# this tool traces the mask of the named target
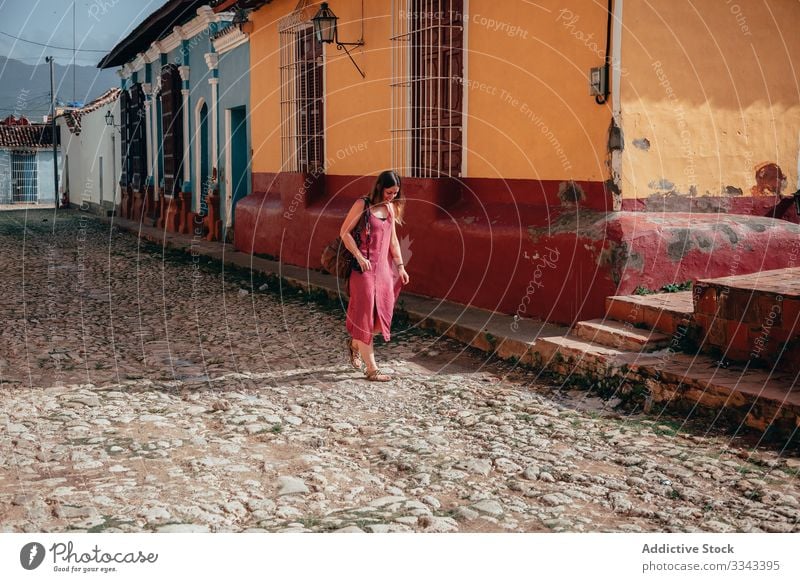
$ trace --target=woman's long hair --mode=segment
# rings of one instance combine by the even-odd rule
[[[405,204],[405,200],[402,194],[401,180],[399,175],[393,170],[385,170],[378,176],[370,194],[370,203],[373,205],[383,202],[383,190],[396,186],[400,189],[392,202],[395,207],[395,221],[402,226]]]

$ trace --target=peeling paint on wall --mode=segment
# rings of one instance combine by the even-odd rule
[[[566,182],[562,182],[559,187],[559,191],[558,195],[561,201],[565,204],[574,205],[585,200],[586,196],[581,187],[573,181]]]
[[[753,168],[760,161],[778,164],[786,178],[781,194],[786,195],[800,185],[800,104],[795,76],[791,72],[800,50],[800,35],[794,34],[794,25],[800,17],[800,3],[786,0],[765,0],[747,14],[749,30],[755,31],[748,42],[744,42],[737,22],[730,18],[730,4],[726,1],[704,0],[700,2],[626,2],[623,18],[622,44],[637,47],[621,55],[627,75],[622,77],[620,91],[622,128],[634,143],[622,157],[622,198],[640,201],[656,191],[686,195],[694,185],[699,195],[737,199],[734,210],[743,209],[754,185]],[[768,184],[757,188],[759,198],[777,194],[778,188]],[[664,177],[674,184],[673,188],[647,187],[647,183]],[[708,37],[714,38],[715,51],[708,50]],[[650,209],[646,202],[635,207]],[[645,136],[651,145],[646,149]]]
[[[648,183],[648,187],[654,190],[674,191],[675,184],[667,179],[666,178],[662,178],[657,181],[652,181]]]
[[[727,237],[731,245],[735,245],[739,242],[739,238],[735,231],[728,225],[723,223],[713,225],[713,230],[723,232]]]
[[[780,195],[782,190],[786,187],[786,176],[778,165],[772,162],[765,162],[756,167],[755,177],[756,183],[751,190],[752,196],[759,196]]]
[[[561,234],[569,234],[593,240],[601,240],[605,238],[605,231],[608,214],[585,209],[578,212],[566,212],[560,215],[546,226],[529,226],[527,230],[532,242],[537,243],[541,237],[549,237]]]

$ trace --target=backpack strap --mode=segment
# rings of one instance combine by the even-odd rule
[[[369,247],[371,235],[370,216],[370,199],[366,196],[361,198],[364,200],[365,205],[363,213],[364,225],[364,230],[366,235],[367,253],[367,259],[370,259]]]

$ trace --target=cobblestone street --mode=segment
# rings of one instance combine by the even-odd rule
[[[375,344],[379,365],[396,377],[389,383],[368,382],[344,360],[344,310],[278,289],[277,279],[251,282],[248,273],[221,273],[221,264],[161,250],[86,214],[40,211],[0,213],[2,344],[0,358],[0,527],[4,531],[431,531],[638,531],[800,532],[799,459],[784,451],[757,449],[724,435],[706,435],[696,425],[683,431],[675,419],[620,415],[586,392],[559,389],[535,375],[456,343],[399,325],[390,342]]]

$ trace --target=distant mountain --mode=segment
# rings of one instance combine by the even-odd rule
[[[49,111],[49,94],[50,88],[49,63],[43,62],[38,65],[29,65],[17,60],[0,56],[0,119],[12,114],[17,116],[24,115],[32,120],[40,121]],[[73,101],[73,92],[75,101],[85,103],[95,98],[111,87],[119,86],[120,81],[114,69],[101,70],[91,66],[74,66],[74,86],[73,82],[73,65],[61,66],[56,59],[54,74],[57,99],[59,104],[66,104]]]

